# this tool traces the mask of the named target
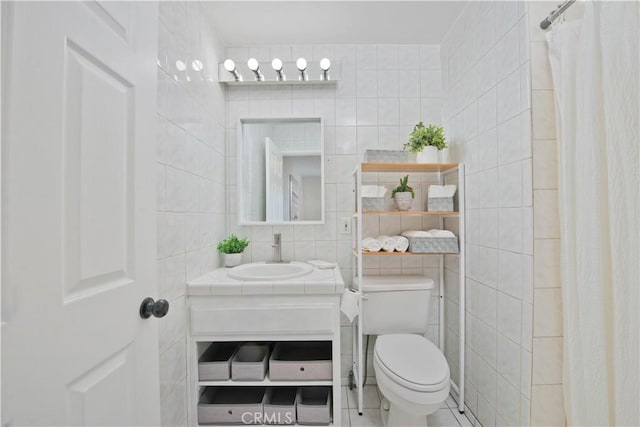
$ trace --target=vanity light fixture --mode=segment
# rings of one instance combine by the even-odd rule
[[[296,64],[297,67],[300,72],[299,80],[302,81],[307,81],[308,77],[306,71],[307,65],[307,61],[303,58],[302,57],[297,59]]]
[[[286,77],[283,71],[283,65],[282,61],[278,58],[276,58],[272,60],[272,68],[276,71],[277,77],[277,81],[286,81]]]
[[[227,58],[224,62],[224,66],[225,70],[232,74],[234,76],[234,80],[237,82],[242,82],[243,80],[242,76],[241,76],[237,70],[236,65],[233,60]]]
[[[247,63],[249,69],[254,73],[256,81],[264,81],[264,77],[260,70],[259,64],[257,60],[254,58],[250,58]]]
[[[327,58],[325,57],[320,60],[320,67],[322,71],[322,73],[320,77],[320,80],[324,80],[325,81],[330,80],[330,76],[329,76],[328,72],[331,66],[331,61]]]

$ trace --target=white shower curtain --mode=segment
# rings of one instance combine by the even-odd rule
[[[638,120],[639,74],[639,10],[637,2],[585,2],[584,15],[581,21],[556,24],[547,36],[555,91],[558,141],[561,242],[561,262],[564,324],[564,396],[568,424],[579,426],[601,425],[640,426],[639,357],[639,259],[640,221],[638,172],[640,168]]]

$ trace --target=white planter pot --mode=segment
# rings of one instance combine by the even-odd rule
[[[426,146],[422,152],[417,152],[417,163],[438,163],[438,149],[433,146]]]
[[[242,262],[242,253],[237,253],[233,254],[224,254],[224,262],[226,267],[234,267],[240,265]]]
[[[449,163],[451,160],[450,152],[450,148],[448,147],[447,147],[442,150],[439,151],[440,159],[439,157],[440,163]]]
[[[411,192],[397,192],[394,196],[394,201],[397,209],[401,211],[406,211],[410,209],[412,204],[413,198]]]

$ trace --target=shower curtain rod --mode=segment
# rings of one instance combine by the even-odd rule
[[[549,14],[540,24],[541,29],[547,29],[555,19],[559,16],[577,0],[567,0],[558,6],[551,12]]]

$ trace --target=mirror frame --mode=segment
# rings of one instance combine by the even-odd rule
[[[244,166],[243,159],[243,124],[249,122],[290,122],[292,123],[310,121],[319,121],[320,125],[320,145],[319,149],[320,153],[321,169],[321,220],[303,221],[248,221],[243,219],[243,205],[241,197],[237,197],[238,223],[240,225],[309,225],[320,225],[325,223],[325,161],[324,138],[324,119],[320,116],[305,116],[270,117],[260,116],[253,117],[249,116],[239,118],[237,122],[237,161],[236,165],[237,171],[237,188],[240,189],[243,185],[243,180],[242,167]]]

